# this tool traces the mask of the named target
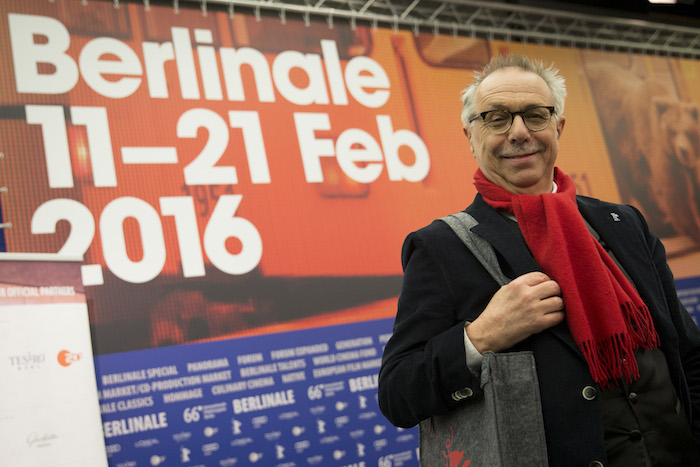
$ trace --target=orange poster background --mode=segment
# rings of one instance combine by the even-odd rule
[[[0,163],[0,184],[9,190],[0,195],[3,221],[13,223],[4,233],[8,252],[57,252],[73,230],[84,226],[59,220],[55,234],[33,234],[31,224],[38,207],[52,199],[69,199],[85,205],[96,225],[95,234],[84,253],[84,265],[99,265],[104,283],[85,287],[97,354],[394,316],[401,278],[399,250],[405,235],[437,218],[465,208],[476,194],[471,181],[476,165],[461,130],[459,94],[473,73],[495,54],[515,51],[556,64],[567,81],[566,127],[561,142],[558,165],[574,179],[581,194],[618,202],[639,202],[619,190],[620,171],[613,162],[620,141],[605,133],[587,66],[594,62],[629,63],[644,80],[652,76],[673,87],[676,100],[697,103],[700,91],[697,61],[674,58],[637,56],[482,40],[370,27],[312,21],[307,27],[301,18],[262,17],[213,11],[204,17],[199,9],[181,8],[178,15],[169,7],[124,4],[117,10],[112,2],[48,2],[38,0],[3,2],[0,6],[0,139],[5,157]],[[172,42],[171,27],[188,28],[196,57],[195,29],[211,31],[213,50],[252,48],[264,55],[270,67],[283,51],[296,51],[308,57],[322,55],[321,40],[334,40],[343,70],[353,58],[368,57],[380,65],[389,79],[390,98],[378,109],[361,106],[350,94],[348,105],[324,104],[294,105],[275,90],[275,102],[260,102],[252,70],[242,67],[245,100],[221,99],[184,99],[180,93],[178,72],[172,59],[164,64],[169,97],[151,98],[144,74],[138,90],[123,99],[101,97],[81,78],[73,89],[61,94],[17,93],[8,26],[10,12],[55,18],[69,30],[71,42],[67,54],[77,61],[84,46],[96,38],[113,38],[127,45],[143,62],[142,44]],[[204,274],[185,278],[174,216],[161,213],[160,200],[169,197],[192,198],[200,243],[187,243],[185,249],[202,249],[202,240],[221,195],[243,195],[235,216],[250,221],[261,237],[263,252],[257,267],[244,274],[223,273],[203,251]],[[183,172],[208,142],[209,133],[200,128],[195,138],[178,138],[176,129],[183,114],[193,109],[207,109],[226,121],[229,111],[253,111],[259,117],[271,183],[252,183],[242,131],[229,128],[228,143],[216,166],[237,168],[238,183],[186,185]],[[103,239],[99,224],[108,204],[128,197],[150,206],[163,229],[164,263],[156,277],[139,284],[112,273],[103,254],[117,247]],[[362,130],[378,143],[383,155],[381,175],[370,183],[359,183],[346,175],[333,157],[321,157],[324,182],[311,184],[306,180],[294,117],[296,113],[326,114],[331,128],[314,136],[335,142],[348,129]],[[27,123],[25,105],[59,105],[65,109],[74,188],[49,188],[41,128]],[[418,136],[428,149],[430,172],[419,181],[390,180],[376,119],[388,117],[394,131],[407,130]],[[116,187],[95,187],[90,163],[85,125],[71,124],[71,109],[82,106],[106,109],[117,178]],[[661,225],[673,272],[680,278],[700,275],[698,239],[669,225]],[[122,163],[122,146],[169,146],[178,150],[176,164],[144,165]],[[142,242],[144,226],[128,215],[121,226],[129,260],[136,263],[153,253]],[[691,217],[699,210],[698,169],[685,180],[690,196],[666,215]],[[310,82],[301,67],[290,71],[290,81],[301,90]],[[397,152],[403,164],[411,167],[417,157],[405,144]],[[689,165],[698,161],[698,139],[685,157]],[[230,255],[246,248],[233,238],[225,243]],[[200,96],[204,96],[199,65],[195,62]],[[50,65],[41,72],[52,74]]]

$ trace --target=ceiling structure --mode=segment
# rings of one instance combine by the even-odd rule
[[[352,25],[361,24],[436,33],[583,48],[619,51],[700,59],[700,18],[693,0],[679,0],[677,5],[650,5],[647,0],[625,0],[612,2],[599,0],[551,1],[407,0],[172,0],[175,9],[196,3],[205,15],[208,9],[227,9],[230,15],[240,12],[279,16],[283,23],[288,16],[302,17],[306,22],[323,18],[331,27],[336,20],[348,21]]]

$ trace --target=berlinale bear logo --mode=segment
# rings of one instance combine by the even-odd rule
[[[443,450],[443,455],[445,458],[445,467],[468,467],[470,464],[470,459],[463,460],[464,456],[464,451],[456,450],[452,451],[451,448],[454,436],[453,428],[450,426],[451,436],[445,441],[446,450]]]

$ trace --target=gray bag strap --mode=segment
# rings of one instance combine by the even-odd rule
[[[497,282],[502,286],[512,281],[503,274],[492,246],[483,238],[470,230],[479,223],[475,218],[466,212],[458,212],[439,219],[446,223],[462,241]]]

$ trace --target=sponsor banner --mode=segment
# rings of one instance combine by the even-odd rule
[[[416,429],[405,430],[393,427],[380,413],[377,402],[378,371],[384,345],[390,336],[392,320],[385,319],[288,333],[96,356],[101,413],[110,466],[155,466],[160,465],[217,466],[250,465],[273,466],[386,466],[417,465],[418,434]]]
[[[62,466],[75,465],[108,466],[102,434],[86,302],[80,278],[80,266],[78,262],[20,261],[8,260],[5,255],[0,255],[0,369],[4,380],[0,387],[0,464],[29,466],[50,465]]]

